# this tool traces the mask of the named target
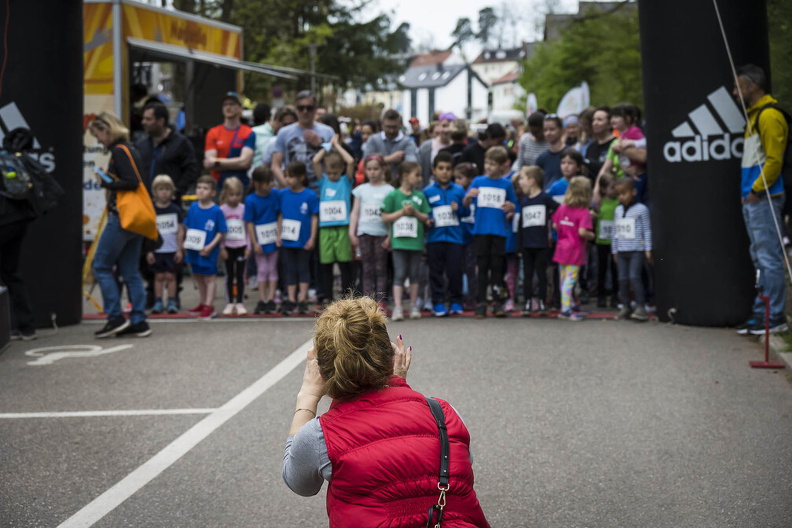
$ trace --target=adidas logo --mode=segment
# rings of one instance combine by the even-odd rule
[[[12,102],[0,108],[0,144],[1,146],[6,134],[19,127],[31,129],[15,102]],[[52,173],[56,167],[54,154],[50,152],[38,154],[32,154],[31,157],[36,158],[42,165],[48,173]],[[34,135],[33,149],[41,149],[41,144]]]
[[[741,111],[725,87],[721,87],[707,96],[708,103],[703,104],[689,114],[689,119],[672,130],[672,136],[680,139],[666,142],[663,148],[664,157],[669,162],[693,162],[741,158],[743,149],[745,120]]]

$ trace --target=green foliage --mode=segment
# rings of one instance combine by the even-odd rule
[[[485,7],[479,11],[478,18],[478,31],[475,36],[484,46],[487,46],[493,36],[494,30],[498,23],[498,18],[493,8],[491,7]]]
[[[771,71],[772,93],[786,109],[792,108],[792,3],[787,0],[768,0],[767,4],[771,62]]]
[[[524,70],[519,82],[528,93],[535,92],[540,107],[554,111],[563,96],[567,91],[585,81],[589,84],[592,105],[611,105],[621,102],[629,102],[642,106],[643,102],[637,10],[618,10],[605,16],[585,17],[572,21],[559,40],[539,44],[531,58],[524,63]]]
[[[456,26],[451,35],[455,40],[455,44],[460,46],[469,41],[475,39],[475,33],[473,29],[472,24],[469,18],[466,17],[458,19]]]

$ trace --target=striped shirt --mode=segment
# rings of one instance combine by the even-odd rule
[[[516,160],[513,166],[513,170],[520,170],[521,167],[534,165],[538,156],[543,152],[549,149],[549,143],[546,141],[537,142],[530,133],[526,133],[520,138],[519,145],[519,152]]]
[[[620,252],[639,251],[652,251],[652,238],[649,211],[645,204],[635,203],[628,207],[626,213],[623,205],[619,204],[615,210],[613,234],[611,252],[615,254]]]

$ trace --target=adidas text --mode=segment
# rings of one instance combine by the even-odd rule
[[[707,137],[695,136],[687,141],[670,141],[664,144],[663,153],[666,160],[673,163],[686,161],[693,162],[716,160],[725,160],[733,158],[741,159],[743,149],[744,137],[733,138],[729,133],[719,138],[709,142]]]

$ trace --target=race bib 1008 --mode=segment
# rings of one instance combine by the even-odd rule
[[[206,240],[207,234],[205,231],[197,229],[188,229],[186,235],[185,239],[184,244],[185,249],[199,251],[203,250],[206,244]]]
[[[634,240],[636,235],[635,230],[635,218],[624,218],[616,220],[615,225],[615,234],[617,238],[625,240]]]
[[[478,207],[501,208],[505,202],[506,194],[506,190],[501,188],[485,187],[480,187],[478,196],[477,197],[477,203]]]
[[[320,203],[320,207],[319,216],[320,222],[343,222],[348,220],[347,215],[346,201],[325,201]]]
[[[433,208],[433,218],[435,227],[443,227],[458,226],[460,221],[450,205],[441,205]]]
[[[226,240],[231,241],[236,241],[245,240],[244,223],[241,219],[227,219],[226,221],[227,227]]]
[[[614,222],[609,220],[599,220],[598,238],[604,240],[610,240],[613,238]]]
[[[530,205],[522,208],[522,227],[526,228],[538,226],[546,226],[546,205]]]
[[[176,213],[171,213],[169,214],[157,215],[156,219],[158,232],[162,235],[174,234],[178,232],[178,217]]]
[[[268,245],[276,242],[277,234],[277,222],[273,222],[268,224],[256,225],[255,228],[258,243],[262,246]]]
[[[368,203],[362,205],[362,216],[361,221],[368,223],[376,223],[382,221],[382,203]]]
[[[414,217],[402,217],[393,223],[393,234],[394,238],[417,238],[418,234],[418,220]]]
[[[297,220],[283,219],[282,222],[282,228],[281,239],[289,241],[298,241],[300,237],[301,222]]]

